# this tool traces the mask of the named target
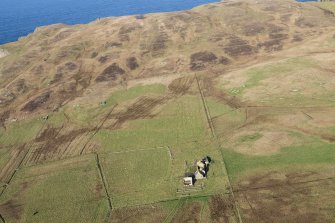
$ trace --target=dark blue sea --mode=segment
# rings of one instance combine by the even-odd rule
[[[16,41],[19,37],[24,36],[34,31],[35,28],[40,26],[58,23],[70,24],[87,23],[101,17],[116,16],[162,12],[176,11],[189,9],[202,4],[218,1],[216,0],[0,0],[0,44]]]

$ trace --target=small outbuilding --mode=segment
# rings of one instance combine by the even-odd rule
[[[193,186],[193,185],[195,181],[195,175],[192,173],[185,173],[185,177],[183,178],[184,186]]]
[[[184,178],[184,185],[186,186],[190,186],[194,185],[195,181],[203,179],[207,177],[207,172],[209,171],[209,167],[211,160],[211,158],[207,156],[202,159],[198,161],[195,163],[196,171],[193,173],[186,173]]]

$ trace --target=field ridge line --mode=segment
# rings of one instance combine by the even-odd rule
[[[221,149],[221,145],[217,137],[213,124],[207,104],[203,93],[201,88],[199,80],[196,74],[195,75],[195,79],[196,77],[198,87],[201,97],[203,104],[204,109],[206,114],[207,120],[211,130],[212,134],[213,137],[218,144]],[[243,223],[241,215],[239,209],[238,204],[235,198],[234,192],[232,188],[228,172],[224,159],[224,157],[221,150],[219,152],[221,155],[222,166],[227,174],[227,179],[229,187],[230,194],[231,194],[235,204],[234,205],[236,210],[237,216],[238,214],[239,223]]]
[[[107,187],[107,184],[106,179],[104,175],[100,161],[99,154],[97,153],[95,153],[96,158],[96,162],[98,169],[103,185],[108,201],[109,206],[110,210],[110,212],[113,208],[110,195],[109,194]]]
[[[19,170],[29,153],[31,149],[34,144],[34,140],[36,140],[36,139],[42,131],[42,128],[43,130],[45,126],[47,121],[45,121],[41,128],[37,133],[33,141],[32,141],[28,144],[28,148],[26,149],[25,153],[22,158],[17,165],[13,171],[10,177],[4,186],[1,192],[0,193],[0,198],[3,195],[9,185],[16,174],[18,170]],[[24,147],[26,146],[25,144]]]
[[[94,131],[93,134],[89,137],[87,141],[84,145],[80,152],[80,155],[82,155],[84,151],[86,148],[86,147],[92,139],[99,131],[104,124],[106,122],[110,115],[114,110],[117,106],[119,104],[115,104],[109,112],[98,126],[96,126]]]
[[[203,105],[206,115],[207,120],[210,128],[211,130],[212,136],[216,138],[216,134],[214,128],[214,127],[209,111],[207,104],[205,100],[204,95],[201,88],[199,80],[196,74],[195,73],[195,78],[197,82],[198,87],[201,97]]]
[[[185,202],[185,198],[182,198],[182,197],[178,199],[178,203],[175,206],[167,216],[163,222],[161,223],[168,223],[172,222],[172,221],[176,214],[178,210],[182,207]]]

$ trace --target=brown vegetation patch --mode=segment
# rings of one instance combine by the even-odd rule
[[[234,202],[232,198],[227,196],[217,195],[214,196],[209,199],[209,203],[211,218],[213,222],[222,223],[229,223],[231,218],[234,218],[235,214],[234,207]]]
[[[27,88],[25,79],[19,79],[12,83],[7,87],[8,90],[15,94],[22,94],[26,92]]]
[[[54,76],[52,81],[50,81],[50,84],[53,84],[59,82],[63,77],[63,73],[59,72],[57,72]]]
[[[64,60],[68,58],[79,58],[80,54],[84,51],[84,49],[83,45],[79,44],[74,45],[61,47],[55,54],[54,53],[55,57],[53,62],[58,64],[59,63]]]
[[[40,107],[47,102],[50,97],[52,92],[50,91],[48,91],[38,96],[32,100],[27,103],[21,110],[22,111],[32,112],[33,111]]]
[[[70,71],[76,70],[78,67],[78,65],[76,63],[72,62],[68,62],[64,64],[64,69]]]
[[[270,33],[269,36],[269,38],[274,39],[288,39],[288,34],[284,33]]]
[[[230,41],[224,48],[225,53],[233,57],[244,56],[253,54],[257,52],[257,49],[249,44],[248,41],[240,39],[241,38],[236,37],[232,37],[230,40]]]
[[[303,17],[299,17],[301,18],[297,18],[295,21],[295,25],[302,28],[310,28],[315,27],[315,24],[314,24],[310,21]]]
[[[226,65],[230,64],[230,60],[227,58],[223,56],[221,58],[220,56],[219,63],[225,65]]]
[[[121,42],[122,41],[129,41],[130,39],[129,34],[134,31],[138,28],[138,25],[136,24],[127,24],[125,25],[124,25],[119,29],[118,36]]]
[[[39,65],[34,67],[33,67],[32,71],[35,75],[39,75],[43,74],[44,70],[44,66],[43,65]]]
[[[172,221],[174,223],[191,223],[189,222],[195,223],[199,223],[200,221],[200,216],[202,205],[200,202],[193,202],[185,205],[180,209]]]
[[[125,72],[122,68],[121,69],[117,63],[113,63],[113,64],[106,68],[95,80],[96,82],[113,81],[117,79],[117,78],[125,73]]]
[[[186,93],[189,89],[193,83],[194,79],[194,77],[184,77],[173,80],[168,87],[170,91],[171,91],[175,94],[179,95],[182,94],[182,95]]]
[[[216,88],[216,83],[214,83],[212,78],[208,77],[205,78],[201,80],[202,88],[204,92],[205,96],[211,96],[217,99],[227,105],[233,108],[240,108],[244,106],[244,104],[239,98],[234,96],[230,96],[230,95],[221,90]]]
[[[29,182],[21,182],[18,187],[17,190],[10,200],[8,200],[4,203],[0,204],[0,214],[3,219],[0,218],[0,222],[2,220],[6,220],[3,222],[5,223],[5,221],[8,222],[6,218],[13,220],[15,220],[15,222],[20,222],[23,212],[24,208],[24,204],[22,203],[18,203],[17,198],[20,198],[29,187]]]
[[[283,49],[283,47],[281,39],[271,39],[273,40],[269,40],[258,44],[257,47],[261,49],[262,48],[263,48],[268,52],[274,51],[278,51]]]
[[[253,36],[258,35],[265,31],[265,24],[263,23],[258,22],[254,22],[252,23],[246,24],[243,29],[243,33],[247,36]]]
[[[10,117],[10,110],[6,110],[8,111],[5,111],[1,113],[0,114],[0,127],[1,127],[5,128],[5,124],[6,120]]]
[[[14,60],[16,61],[12,63],[4,66],[3,68],[3,72],[2,73],[7,77],[11,77],[16,76],[25,68],[29,66],[31,62],[24,58],[19,58],[21,59]]]
[[[283,22],[289,22],[292,15],[290,14],[284,14],[286,15],[281,15],[280,20]]]
[[[190,69],[194,71],[196,71],[203,70],[206,66],[208,64],[212,64],[217,62],[217,57],[214,53],[206,51],[201,51],[203,52],[198,52],[191,55],[190,60]]]
[[[55,37],[54,37],[52,42],[55,42],[60,41],[64,39],[69,37],[69,35],[70,37],[73,32],[74,34],[74,30],[68,29],[69,30],[62,31],[55,35]]]
[[[275,222],[301,223],[310,222],[332,222],[334,217],[333,212],[332,203],[335,198],[335,182],[333,178],[324,176],[315,172],[308,171],[292,172],[287,174],[274,171],[266,174],[250,177],[247,181],[241,182],[235,190],[235,194],[243,214],[245,222],[258,222],[256,223]]]
[[[270,129],[271,130],[267,130],[253,131],[243,129],[239,129],[239,131],[234,134],[230,140],[237,142],[234,146],[234,150],[235,150],[243,154],[252,155],[270,155],[277,152],[282,148],[293,144],[295,142],[289,136],[286,132],[275,131]],[[258,133],[260,137],[256,137],[257,135]],[[250,137],[252,138],[249,140],[247,139]],[[247,140],[242,140],[246,138]],[[253,137],[257,138],[252,139]]]
[[[295,42],[299,42],[303,40],[303,39],[300,35],[296,34],[293,36],[293,37],[292,41]]]
[[[110,223],[122,223],[126,222],[129,223],[141,223],[139,222],[152,223],[163,222],[166,217],[167,213],[162,208],[153,206],[152,207],[132,208],[128,208],[113,210],[111,214]]]
[[[93,52],[91,55],[91,57],[92,59],[98,56],[98,52]]]
[[[153,40],[150,47],[151,52],[153,56],[157,56],[162,54],[167,47],[167,43],[169,39],[169,38],[168,34],[164,32],[160,32]]]
[[[101,63],[105,63],[109,60],[109,56],[107,55],[103,55],[105,56],[102,56],[97,60]]]
[[[138,68],[139,67],[136,57],[128,57],[126,63],[127,63],[127,67],[132,70],[134,70]]]
[[[58,158],[62,156],[61,152],[66,153],[71,142],[73,142],[77,138],[92,130],[88,129],[76,129],[66,132],[62,132],[63,128],[64,127],[56,128],[49,127],[45,129],[35,141],[39,145],[31,154],[27,162],[30,163],[37,163],[42,161],[47,160]]]
[[[267,27],[269,31],[269,33],[273,34],[278,33],[280,33],[286,30],[283,28],[283,27],[272,24],[268,24]]]
[[[335,142],[335,134],[325,133],[327,132],[318,131],[314,129],[310,129],[297,127],[292,127],[290,128],[304,133],[305,133],[305,134],[319,137],[324,140],[331,142]]]
[[[20,204],[18,203],[14,200],[10,200],[5,203],[0,205],[0,211],[1,215],[5,216],[9,216],[13,219],[15,219],[18,223],[20,219],[23,212],[23,204]]]
[[[112,118],[116,120],[112,127],[113,128],[118,128],[122,126],[122,124],[130,120],[133,120],[147,118],[152,118],[156,115],[153,114],[154,109],[158,107],[160,105],[164,104],[169,98],[165,96],[159,97],[151,97],[143,96],[138,99],[132,104],[125,109],[125,110],[115,113],[112,114]]]
[[[103,46],[106,48],[117,48],[122,47],[123,44],[118,42],[108,42]]]
[[[61,127],[59,128],[54,128],[50,126],[48,126],[48,127],[44,129],[42,133],[34,140],[37,142],[41,142],[55,139],[62,128]]]
[[[51,84],[59,82],[63,77],[65,73],[71,72],[71,73],[75,72],[78,68],[78,65],[76,63],[72,62],[68,62],[58,67],[53,79],[50,83]]]

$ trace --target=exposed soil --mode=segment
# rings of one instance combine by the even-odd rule
[[[176,215],[172,221],[174,223],[199,223],[200,221],[200,216],[202,205],[200,202],[191,202],[193,203],[188,203],[181,208]]]

